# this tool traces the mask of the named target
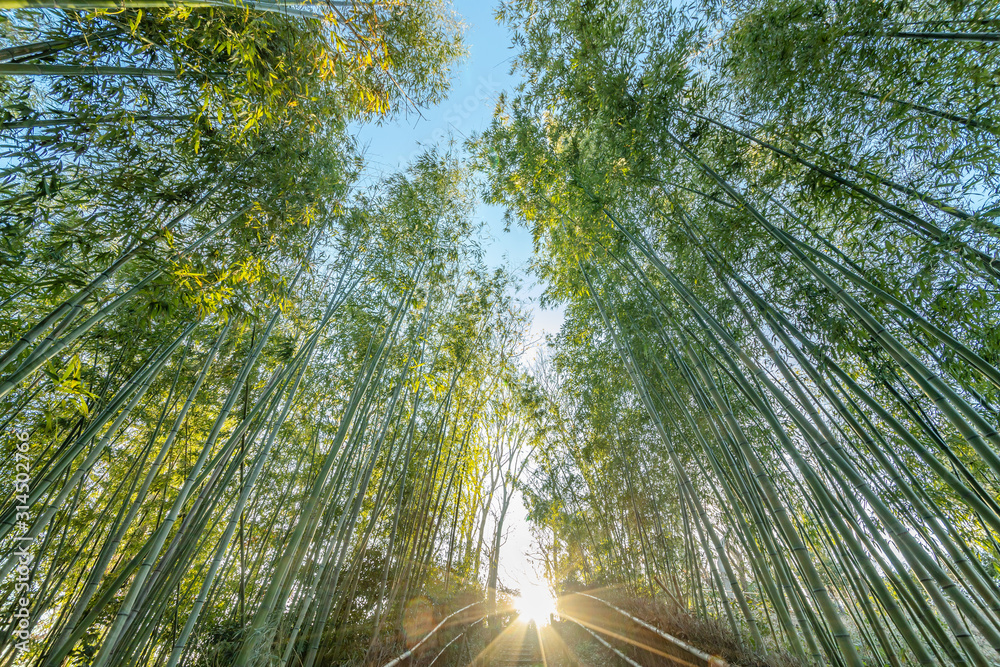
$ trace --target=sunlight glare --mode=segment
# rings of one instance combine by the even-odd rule
[[[523,621],[534,621],[540,627],[549,623],[550,615],[556,613],[556,600],[547,586],[534,583],[522,585],[520,594],[515,601],[515,607]]]

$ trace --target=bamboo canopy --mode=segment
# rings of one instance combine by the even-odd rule
[[[490,126],[459,148],[429,147],[403,169],[374,177],[355,130],[442,102],[463,49],[459,19],[442,2],[0,1],[0,406],[5,462],[0,468],[0,665],[380,665],[400,655],[466,664],[505,624],[502,548],[522,499],[543,572],[555,591],[610,586],[708,623],[761,664],[843,665],[994,664],[1000,659],[1000,231],[996,6],[958,3],[599,0],[509,0],[497,8],[511,34],[520,86],[501,94]],[[529,354],[530,309],[517,293],[523,275],[484,260],[479,204],[499,204],[534,236],[533,275],[566,318],[543,350]],[[469,608],[485,621],[457,631],[444,622]]]

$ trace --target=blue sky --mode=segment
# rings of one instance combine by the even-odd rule
[[[455,9],[466,25],[464,37],[469,56],[454,69],[451,93],[443,103],[420,114],[411,111],[390,123],[360,127],[356,135],[365,152],[369,169],[368,179],[374,182],[383,174],[390,174],[403,169],[427,147],[444,144],[453,139],[457,145],[488,127],[500,92],[513,89],[519,79],[509,73],[514,55],[507,28],[496,23],[494,3],[456,0]],[[475,214],[484,223],[484,237],[478,239],[485,251],[485,262],[492,267],[505,265],[513,272],[524,277],[524,286],[517,296],[531,314],[533,323],[527,339],[533,349],[524,356],[527,363],[544,344],[544,334],[557,332],[563,320],[563,309],[543,310],[537,305],[542,289],[531,276],[524,275],[532,254],[532,239],[529,230],[516,224],[504,231],[504,209],[480,203]],[[533,542],[526,519],[526,511],[518,493],[509,511],[506,523],[510,531],[501,552],[500,578],[505,585],[529,589],[543,585],[528,557]]]
[[[465,140],[488,127],[500,92],[512,89],[518,79],[509,73],[514,52],[510,47],[507,30],[495,22],[493,4],[467,1],[457,3],[456,9],[466,26],[465,41],[469,54],[453,71],[451,94],[444,102],[419,114],[409,108],[393,122],[378,126],[366,124],[357,134],[371,170],[370,178],[376,179],[382,173],[392,173],[403,169],[427,147],[446,144],[451,138],[459,145]],[[531,235],[523,228],[512,228],[508,234],[503,232],[503,211],[497,207],[480,205],[477,215],[485,222],[491,238],[484,239],[487,262],[494,267],[508,258],[513,268],[519,267],[529,260],[531,252]]]
[[[443,103],[417,114],[412,109],[391,123],[359,127],[356,135],[366,155],[370,180],[375,181],[382,175],[401,170],[426,148],[454,140],[457,145],[488,127],[500,92],[513,89],[519,79],[509,73],[514,55],[507,28],[496,23],[494,3],[457,0],[454,7],[466,25],[464,40],[469,53],[466,59],[453,70],[451,94]],[[506,265],[516,274],[523,275],[532,254],[531,233],[523,227],[513,224],[509,231],[504,231],[503,209],[480,203],[475,214],[485,225],[483,238],[478,239],[485,251],[485,261],[492,267]],[[544,311],[536,306],[542,289],[528,275],[519,297],[532,313],[533,324],[529,339],[541,344],[544,334],[557,332],[563,319],[562,309]]]

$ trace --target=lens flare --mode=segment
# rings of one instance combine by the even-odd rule
[[[513,603],[521,619],[525,621],[533,621],[539,626],[549,624],[550,614],[556,613],[556,601],[552,593],[546,586],[537,584],[527,584],[522,586],[520,594]]]

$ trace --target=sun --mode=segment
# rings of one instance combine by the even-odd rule
[[[522,585],[520,595],[514,600],[514,605],[521,619],[525,621],[533,621],[539,626],[549,624],[550,614],[556,613],[556,601],[552,593],[546,586],[535,583]]]

